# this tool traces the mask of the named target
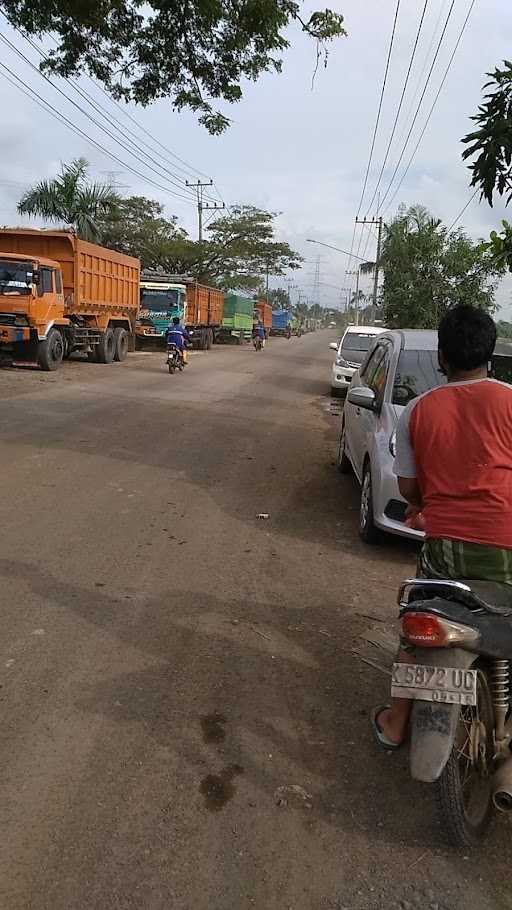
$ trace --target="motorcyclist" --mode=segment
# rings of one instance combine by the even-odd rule
[[[266,335],[264,326],[261,320],[259,320],[258,323],[253,326],[253,332],[252,334],[254,342],[256,338],[260,338],[262,349],[265,345]]]
[[[166,333],[166,345],[175,344],[184,363],[186,359],[185,357],[186,345],[191,339],[189,334],[181,324],[179,316],[175,316],[167,328]]]
[[[400,491],[409,504],[408,514],[412,517],[421,513],[426,538],[419,560],[419,575],[430,578],[477,579],[512,584],[512,387],[488,378],[488,367],[496,342],[495,322],[483,311],[463,304],[450,309],[439,326],[438,341],[440,370],[447,375],[447,383],[412,400],[401,415],[397,428],[395,470]],[[373,731],[380,745],[387,749],[397,749],[406,738],[411,702],[406,699],[395,699],[392,704],[378,707],[372,713]],[[402,643],[397,661],[412,662],[406,645]]]

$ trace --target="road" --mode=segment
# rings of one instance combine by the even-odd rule
[[[139,353],[120,366],[69,362],[55,375],[19,370],[0,372],[2,629],[0,663],[0,907],[10,910],[364,910],[420,907],[429,910],[505,910],[512,906],[508,880],[512,857],[509,821],[501,819],[476,858],[444,850],[429,789],[409,782],[406,753],[379,753],[369,732],[369,708],[387,698],[388,677],[361,657],[387,667],[390,657],[361,638],[369,631],[394,629],[396,585],[414,566],[415,550],[397,539],[369,549],[356,539],[358,493],[353,478],[339,477],[333,463],[338,406],[330,407],[328,332],[297,339],[271,341],[265,352],[223,347],[193,355],[185,375],[167,376],[161,355]]]

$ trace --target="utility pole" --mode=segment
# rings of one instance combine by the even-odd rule
[[[369,225],[378,225],[378,230],[377,249],[374,273],[373,296],[373,306],[377,308],[378,281],[379,273],[379,264],[381,252],[382,229],[383,223],[383,218],[382,217],[371,219],[356,219],[356,224]]]
[[[186,186],[196,189],[198,216],[198,239],[201,243],[203,239],[203,221],[202,216],[204,210],[220,210],[225,208],[225,204],[211,203],[203,203],[203,188],[208,187],[213,185],[213,180],[203,182],[199,180],[195,183],[192,183],[186,180]]]
[[[359,325],[359,288],[360,266],[356,270],[350,271],[346,271],[346,275],[350,276],[355,274],[356,276],[355,302],[355,325]]]
[[[319,254],[316,259],[315,268],[315,273],[314,280],[313,291],[312,295],[314,304],[319,304],[320,290],[320,266],[321,258]]]

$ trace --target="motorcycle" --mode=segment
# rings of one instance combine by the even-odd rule
[[[255,350],[256,351],[261,351],[263,348],[263,342],[262,338],[258,335],[257,335],[253,337],[253,342]]]
[[[180,372],[184,370],[185,362],[183,354],[174,342],[167,343],[167,361],[166,361],[168,368],[170,374],[174,374],[177,369]]]
[[[512,812],[512,721],[510,709],[510,660],[512,656],[512,589],[504,584],[479,581],[460,582],[451,580],[412,579],[404,582],[399,594],[402,640],[412,647],[412,663],[394,663],[391,693],[393,697],[413,699],[410,727],[410,766],[413,779],[435,784],[441,823],[452,844],[462,847],[476,846],[484,835],[495,811]]]

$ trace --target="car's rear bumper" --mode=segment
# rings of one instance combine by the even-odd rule
[[[374,522],[379,529],[388,533],[420,541],[424,540],[424,533],[408,527],[403,520],[407,505],[399,493],[397,477],[392,470],[392,456],[381,464],[381,471],[380,482],[376,483],[377,478],[374,479]]]

